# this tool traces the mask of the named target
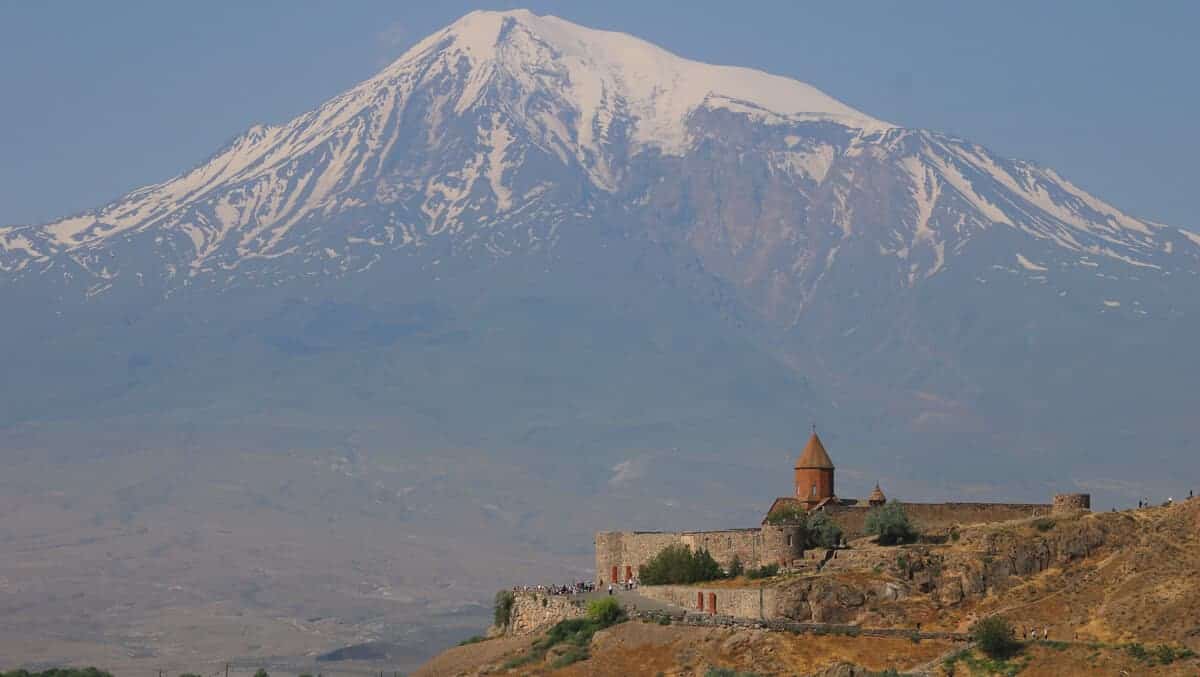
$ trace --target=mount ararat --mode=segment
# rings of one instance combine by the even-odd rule
[[[1198,377],[1200,234],[1127,215],[1047,168],[1003,157],[965,139],[876,120],[801,82],[748,69],[691,62],[636,38],[520,11],[474,12],[418,43],[377,75],[283,125],[255,125],[195,168],[93,210],[46,224],[0,227],[0,311],[5,321],[0,422],[8,447],[74,464],[148,448],[180,449],[189,464],[212,448],[254,450],[267,465],[305,459],[351,485],[315,483],[303,497],[269,471],[245,476],[248,509],[305,515],[337,505],[398,542],[418,523],[437,527],[429,542],[520,559],[529,547],[585,578],[592,529],[618,524],[645,529],[751,524],[788,483],[782,474],[815,419],[839,464],[839,493],[864,494],[877,479],[897,498],[1042,500],[1055,491],[1092,491],[1098,506],[1185,491],[1198,453],[1193,393]],[[512,584],[514,570],[445,568],[404,584],[429,587],[426,603],[467,603],[492,586]],[[197,480],[172,465],[150,474],[179,488]],[[171,499],[126,505],[123,520],[152,513]]]

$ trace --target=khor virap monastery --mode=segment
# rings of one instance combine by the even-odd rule
[[[835,491],[835,467],[815,429],[794,466],[794,491],[792,496],[777,498],[770,506],[759,527],[716,531],[666,532],[597,532],[595,539],[596,576],[604,583],[624,581],[634,577],[639,567],[668,545],[682,543],[694,549],[706,548],[722,566],[728,566],[736,555],[747,567],[774,564],[787,566],[804,557],[803,527],[785,524],[770,524],[767,518],[774,511],[793,506],[809,512],[822,511],[838,524],[849,538],[862,536],[866,514],[871,507],[883,504],[887,499],[878,484],[867,500],[839,498]],[[1090,509],[1090,497],[1086,494],[1056,495],[1052,504],[967,503],[904,503],[905,510],[911,520],[925,530],[960,524],[1003,521],[1033,517],[1063,510]]]

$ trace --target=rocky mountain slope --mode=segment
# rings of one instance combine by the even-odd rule
[[[1194,336],[1198,235],[1128,216],[1046,168],[1001,157],[969,141],[876,120],[803,83],[759,71],[691,62],[628,35],[592,30],[556,18],[512,11],[473,13],[423,40],[379,74],[284,125],[256,125],[194,169],[94,210],[45,225],[0,227],[0,305],[20,321],[3,340],[24,389],[8,399],[7,423],[54,415],[155,410],[165,398],[271,398],[276,389],[240,367],[218,391],[202,377],[242,358],[327,382],[337,352],[385,349],[408,337],[474,336],[498,314],[534,342],[588,316],[620,337],[599,340],[593,362],[607,365],[570,384],[577,394],[629,373],[627,355],[685,354],[694,337],[720,337],[667,371],[699,393],[714,393],[703,372],[713,364],[750,377],[745,362],[761,363],[788,381],[716,394],[753,418],[765,396],[831,423],[872,462],[902,454],[892,485],[927,491],[898,467],[927,462],[950,464],[949,475],[965,480],[952,449],[972,448],[971,463],[1008,475],[1000,454],[1027,447],[1059,469],[1090,466],[1067,482],[1131,497],[1169,487],[1169,478],[1143,470],[1130,482],[1119,448],[1136,435],[1168,460],[1190,458],[1193,428],[1184,397],[1194,379],[1187,347]],[[510,361],[516,373],[564,369],[552,354],[487,355],[490,347],[464,344],[449,363]],[[434,380],[416,383],[440,410],[466,394]],[[518,407],[505,416],[520,428],[501,436],[516,445],[539,415]],[[658,398],[664,374],[640,379],[638,390]],[[697,439],[675,433],[647,442],[676,448]],[[676,426],[678,414],[662,413],[647,424]],[[764,436],[768,448],[784,442],[780,426]],[[319,352],[323,358],[298,366],[291,357]],[[564,361],[578,354],[578,342],[562,345]],[[551,416],[570,438],[577,424]],[[466,376],[481,389],[498,379]],[[127,347],[107,356],[96,344]]]

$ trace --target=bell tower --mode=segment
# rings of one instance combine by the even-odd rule
[[[812,433],[794,468],[795,498],[804,504],[810,510],[826,499],[834,497],[834,466],[814,427]]]

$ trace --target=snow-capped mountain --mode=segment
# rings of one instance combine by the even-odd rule
[[[269,279],[360,272],[400,250],[444,245],[454,252],[494,257],[554,247],[568,222],[579,228],[621,211],[633,236],[658,237],[645,208],[677,194],[677,164],[694,168],[736,128],[741,163],[760,173],[763,182],[748,191],[778,190],[791,207],[772,223],[753,223],[750,213],[696,213],[685,239],[736,285],[763,283],[799,299],[813,295],[822,273],[837,264],[841,242],[866,237],[901,270],[897,283],[910,285],[941,272],[980,232],[1009,228],[1027,243],[998,261],[1036,276],[1057,267],[1118,263],[1132,271],[1195,270],[1200,236],[1136,219],[1086,193],[1049,169],[995,156],[977,145],[930,132],[903,129],[861,113],[804,83],[754,70],[694,63],[629,35],[588,29],[557,18],[512,11],[473,13],[425,39],[370,80],[281,126],[256,125],[194,169],[162,183],[140,189],[99,209],[38,226],[0,228],[0,267],[4,278],[66,275],[97,295],[123,282],[143,284],[150,271],[142,251],[154,250],[165,287],[207,280]],[[743,259],[744,271],[719,263],[729,257]]]
[[[892,459],[901,447],[960,477],[978,474],[980,461],[956,474],[951,461],[963,451],[1029,449],[1070,467],[1085,456],[1093,473],[1127,462],[1115,453],[1132,435],[1171,458],[1189,457],[1190,386],[1200,375],[1188,348],[1200,335],[1200,235],[1129,216],[1047,168],[997,155],[970,141],[881,121],[801,82],[753,70],[692,62],[629,35],[593,30],[553,17],[511,12],[474,12],[425,39],[372,78],[283,125],[255,125],[195,168],[97,209],[47,224],[0,227],[0,316],[24,318],[0,336],[9,381],[29,385],[0,402],[10,421],[106,406],[114,413],[222,404],[239,413],[290,407],[323,414],[349,403],[407,421],[436,439],[465,445],[498,439],[511,446],[661,444],[665,447],[759,439],[764,448],[787,444],[792,412],[801,407],[852,433],[867,457]]]

